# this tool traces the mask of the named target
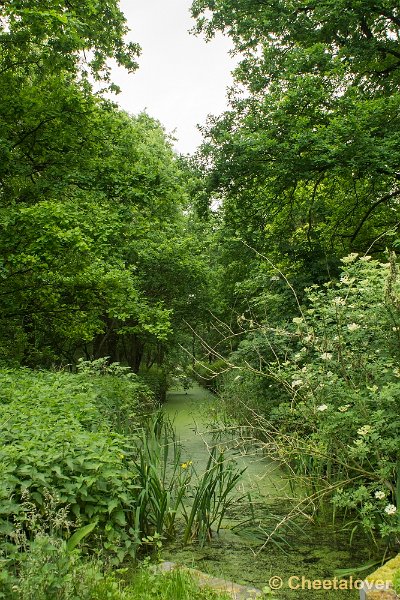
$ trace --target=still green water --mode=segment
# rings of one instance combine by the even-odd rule
[[[261,589],[269,583],[271,577],[281,578],[283,587],[272,596],[278,600],[294,600],[298,598],[354,600],[360,596],[356,590],[308,589],[308,582],[304,583],[306,589],[290,589],[288,582],[291,577],[292,588],[301,585],[301,577],[307,580],[331,580],[334,587],[335,570],[352,568],[365,563],[370,559],[370,550],[365,543],[359,542],[351,547],[348,542],[349,534],[333,528],[331,523],[320,525],[305,520],[283,532],[285,543],[282,547],[270,542],[260,551],[265,533],[271,531],[290,509],[290,485],[285,476],[275,464],[250,448],[245,455],[235,447],[234,438],[226,433],[220,442],[227,442],[230,447],[228,454],[234,458],[240,467],[247,467],[238,490],[240,494],[250,492],[252,508],[247,497],[230,510],[219,534],[214,536],[211,542],[202,548],[195,544],[183,547],[178,542],[163,548],[163,558],[196,568],[215,576],[254,586]],[[164,410],[173,421],[178,436],[183,446],[183,461],[192,460],[198,473],[204,468],[208,458],[208,448],[215,442],[211,431],[216,428],[217,398],[207,391],[199,387],[194,387],[188,391],[170,391]],[[250,530],[237,528],[234,532],[231,527],[255,514],[258,526]]]

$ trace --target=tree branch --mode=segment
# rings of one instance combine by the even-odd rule
[[[351,237],[350,243],[353,243],[363,226],[373,211],[380,205],[390,200],[395,197],[400,195],[400,189],[395,190],[395,191],[385,195],[378,200],[374,203],[372,205],[361,220],[359,224]]]

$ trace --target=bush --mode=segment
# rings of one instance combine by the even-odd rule
[[[96,531],[101,536],[104,547],[115,552],[120,561],[127,554],[135,555],[137,544],[133,519],[135,499],[138,494],[134,464],[133,450],[128,438],[112,430],[115,413],[108,418],[104,402],[117,402],[119,388],[114,388],[115,380],[102,379],[83,374],[33,372],[22,370],[4,370],[0,372],[1,393],[0,398],[0,532],[4,541],[10,538],[17,526],[29,531],[32,526],[29,509],[24,500],[28,496],[45,518],[45,497],[48,490],[56,498],[59,506],[68,506],[74,528],[95,521],[98,525]],[[134,415],[138,400],[131,396],[130,412]]]
[[[190,482],[192,471],[188,463],[181,464],[181,450],[170,424],[163,421],[161,412],[138,420],[139,404],[143,399],[146,390],[135,377],[131,380],[122,367],[114,364],[112,376],[102,362],[89,365],[82,363],[78,374],[0,370],[0,441],[0,558],[11,562],[38,536],[58,535],[67,540],[75,529],[90,529],[91,536],[99,548],[110,552],[112,562],[117,564],[127,556],[136,557],[139,547],[157,548],[163,538],[175,535],[175,520],[185,501],[193,492]],[[218,519],[232,489],[219,486],[219,479],[225,481],[230,470],[220,456],[217,469],[209,469],[208,482],[224,497],[214,509],[213,520]],[[121,434],[114,431],[115,425],[129,433]],[[199,531],[188,530],[195,538]],[[193,512],[193,524],[197,515]],[[98,373],[106,368],[104,375]]]
[[[248,360],[243,381],[237,380],[237,396],[247,400],[246,381],[263,377],[272,385],[272,396],[264,402],[264,410],[260,415],[262,436],[269,440],[268,449],[273,457],[285,462],[299,476],[316,503],[330,497],[337,511],[352,515],[352,531],[361,526],[375,539],[378,533],[388,544],[398,545],[400,541],[399,503],[400,499],[400,389],[400,289],[394,256],[386,265],[365,256],[357,260],[357,254],[343,259],[343,270],[340,281],[314,286],[306,290],[305,306],[291,324],[269,329],[261,324],[258,335],[265,337],[264,345],[273,349],[275,355],[260,361],[258,352],[254,354],[254,367]],[[281,388],[280,402],[275,391]]]
[[[7,600],[152,600],[228,600],[229,596],[199,587],[188,573],[177,570],[167,573],[157,573],[148,566],[144,566],[135,572],[130,581],[123,581],[121,577],[104,571],[103,565],[97,561],[83,561],[77,551],[70,552],[62,539],[53,536],[39,535],[30,543],[29,550],[19,557],[19,563],[14,571],[2,569],[0,577],[0,598]]]
[[[139,374],[141,379],[152,392],[156,401],[158,405],[162,405],[166,400],[166,396],[168,388],[168,379],[167,374],[164,369],[160,368],[161,367],[152,366],[151,369],[141,369]]]
[[[223,383],[223,375],[227,370],[227,363],[222,358],[209,363],[197,361],[193,369],[193,375],[199,384],[209,389],[214,393],[218,393]]]

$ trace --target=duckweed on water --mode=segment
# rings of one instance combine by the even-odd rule
[[[206,572],[214,576],[262,589],[267,585],[272,577],[282,578],[283,587],[272,596],[280,600],[292,600],[299,598],[322,600],[355,600],[358,596],[358,590],[314,590],[289,589],[288,580],[292,577],[303,577],[307,580],[334,580],[336,570],[354,568],[367,562],[370,557],[370,550],[360,538],[350,547],[347,533],[336,530],[330,524],[318,525],[306,521],[284,532],[285,543],[283,547],[271,542],[259,553],[260,541],[254,538],[254,532],[227,529],[222,529],[219,535],[215,535],[206,547],[200,548],[196,545],[184,546],[174,543],[163,549],[163,558]],[[184,456],[188,456],[198,465],[205,464],[208,454],[207,437],[196,432],[206,429],[206,411],[215,400],[212,395],[199,388],[194,388],[187,394],[171,393],[166,409],[170,415],[176,415],[175,426],[184,447]],[[253,515],[259,523],[270,529],[275,520],[284,517],[287,506],[276,496],[283,483],[282,473],[280,486],[275,469],[270,477],[263,477],[268,464],[258,459],[250,464],[252,480],[259,475],[261,484],[253,498],[255,502],[252,508],[243,501],[235,510],[231,509],[224,527],[232,525]]]

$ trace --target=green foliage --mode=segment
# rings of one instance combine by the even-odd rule
[[[93,92],[90,82],[94,79],[110,86],[108,61],[112,59],[129,70],[134,70],[139,47],[124,40],[127,29],[124,16],[115,0],[104,0],[99,4],[88,0],[74,7],[68,3],[47,1],[40,6],[31,1],[23,3],[5,2],[0,7],[0,271],[3,287],[0,297],[1,363],[49,368],[56,364],[74,364],[79,357],[91,358],[110,357],[112,362],[125,362],[137,373],[144,357],[151,363],[164,353],[172,333],[195,308],[188,296],[203,287],[204,266],[194,239],[185,229],[186,220],[182,210],[187,201],[183,176],[169,140],[160,124],[144,114],[132,117],[121,111],[98,91]]]
[[[247,362],[247,379],[253,374],[258,378],[263,377],[273,387],[263,406],[261,430],[268,443],[269,452],[289,466],[292,473],[296,473],[316,506],[329,497],[337,511],[352,516],[351,531],[361,526],[374,538],[381,537],[390,544],[398,545],[400,532],[398,511],[400,450],[398,435],[400,390],[398,364],[399,356],[399,286],[397,265],[392,255],[389,263],[380,263],[368,256],[358,258],[353,254],[342,259],[343,265],[340,281],[330,282],[321,287],[313,284],[306,292],[306,301],[292,323],[275,328],[261,328],[259,333],[275,355],[266,354],[253,369]],[[240,390],[242,384],[239,380],[237,395],[248,400],[246,389]],[[280,388],[281,396],[278,403],[276,393]]]
[[[131,581],[124,581],[119,573],[104,572],[104,566],[99,562],[82,560],[78,553],[67,551],[65,541],[53,536],[39,535],[32,541],[27,552],[19,558],[18,572],[14,573],[3,569],[0,578],[0,597],[9,600],[71,600],[75,598],[81,600],[141,600],[157,598],[161,600],[225,600],[227,596],[208,589],[201,589],[189,574],[183,571],[175,570],[169,573],[158,573],[145,564],[134,573]]]
[[[170,539],[174,536],[176,519],[177,515],[189,493],[189,485],[191,477],[191,469],[183,469],[181,465],[181,448],[177,441],[171,424],[164,420],[161,412],[155,417],[151,417],[144,428],[142,435],[137,441],[136,450],[137,458],[135,462],[135,470],[140,491],[137,498],[134,517],[136,534],[141,541],[151,546],[162,538]]]
[[[66,547],[69,552],[73,551],[82,541],[85,537],[89,535],[95,528],[97,524],[96,520],[95,522],[89,524],[77,530],[71,537],[68,541]]]
[[[110,363],[108,357],[90,361],[78,360],[77,369],[78,373],[83,375],[83,380],[90,378],[91,384],[96,394],[96,404],[104,419],[110,423],[112,429],[120,433],[127,434],[137,431],[138,424],[142,422],[143,417],[154,410],[155,404],[154,394],[143,377],[135,374],[129,367],[123,366],[118,363]]]
[[[164,403],[166,399],[166,395],[168,387],[168,381],[166,372],[164,368],[153,365],[150,369],[142,368],[139,373],[141,378],[145,383],[152,391],[157,402],[160,405]]]
[[[220,116],[212,117],[204,128],[205,140],[197,158],[198,169],[204,173],[203,187],[207,190],[209,202],[219,199],[221,206],[216,249],[221,279],[218,289],[226,304],[225,311],[216,315],[237,333],[233,320],[247,309],[259,321],[262,311],[271,318],[293,312],[292,300],[284,285],[272,280],[278,275],[256,253],[263,254],[285,273],[297,290],[326,281],[338,274],[339,257],[349,251],[370,252],[377,256],[392,244],[399,219],[399,165],[400,131],[397,116],[400,104],[399,85],[400,70],[399,19],[396,0],[372,2],[325,1],[312,4],[297,0],[273,0],[267,3],[254,0],[194,0],[191,13],[197,20],[197,31],[210,37],[220,30],[230,36],[239,60],[234,76],[235,84],[229,95],[230,108]]]
[[[231,493],[240,475],[220,456],[211,455],[206,473],[198,481],[191,483],[193,471],[190,463],[181,463],[181,448],[176,440],[171,425],[163,419],[162,413],[147,415],[151,405],[151,394],[135,374],[117,364],[107,365],[105,358],[93,362],[81,361],[78,374],[4,370],[0,373],[1,385],[1,422],[0,550],[5,560],[13,562],[18,552],[23,550],[39,535],[58,535],[67,541],[66,550],[71,551],[83,541],[96,544],[110,555],[111,562],[117,564],[128,556],[135,557],[140,548],[158,548],[164,539],[171,539],[176,533],[176,519],[185,509],[188,497],[194,494],[195,498],[185,536],[204,538],[203,521],[210,536],[213,522],[219,526],[226,508],[232,500]]]
[[[214,393],[218,392],[222,379],[223,374],[225,373],[227,369],[226,363],[222,358],[208,363],[204,362],[196,362],[193,368],[193,373],[197,381],[202,385],[213,391]]]
[[[396,593],[399,593],[400,591],[400,571],[397,571],[394,576],[393,579],[392,584],[393,582],[393,587]]]
[[[140,47],[132,43],[126,43],[124,37],[127,32],[126,21],[115,0],[104,0],[100,5],[88,0],[73,7],[67,2],[56,2],[48,0],[38,7],[37,2],[29,1],[22,4],[9,2],[1,4],[0,13],[2,25],[2,33],[0,41],[6,68],[22,70],[34,67],[52,71],[63,70],[74,73],[80,71],[85,77],[88,67],[97,78],[108,79],[107,59],[112,58],[130,70],[134,70],[137,66],[135,59]],[[85,58],[91,56],[89,61]]]
[[[117,377],[106,380],[110,376],[93,377],[60,373],[33,373],[26,370],[1,372],[2,391],[1,398],[1,503],[0,508],[2,537],[12,539],[14,527],[20,527],[34,535],[35,527],[30,516],[30,507],[23,500],[28,495],[46,523],[46,492],[56,495],[58,507],[67,506],[74,526],[85,526],[97,520],[96,534],[102,536],[104,547],[115,553],[120,561],[126,554],[135,554],[132,538],[135,500],[139,494],[134,465],[134,453],[128,438],[113,431],[113,422],[123,416],[131,421],[122,428],[138,426],[137,412],[140,395],[136,396],[137,386],[126,381],[118,417],[115,413],[120,383],[113,388]],[[127,394],[131,394],[129,407]]]
[[[208,588],[199,588],[197,584],[191,575],[183,570],[176,569],[171,572],[162,574],[153,573],[149,570],[144,570],[140,571],[132,586],[132,596],[128,596],[128,600],[198,600],[229,600],[230,596],[222,592],[218,592]]]

